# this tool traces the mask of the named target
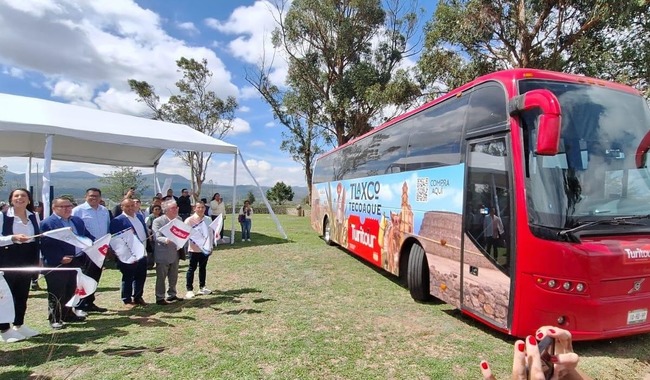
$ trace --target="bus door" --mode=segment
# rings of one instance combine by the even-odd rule
[[[511,169],[506,135],[467,141],[466,150],[466,163],[465,196],[463,221],[464,225],[461,280],[462,284],[461,310],[503,328],[507,328],[511,319],[509,314],[511,280],[510,269],[510,253],[513,248],[512,232],[514,228],[512,221],[514,213],[512,209],[510,181]]]

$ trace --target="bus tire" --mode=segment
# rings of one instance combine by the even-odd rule
[[[413,299],[417,301],[426,301],[431,299],[430,288],[429,268],[424,250],[419,244],[413,244],[410,250],[408,265],[407,282],[408,288]]]
[[[326,244],[331,246],[335,244],[334,243],[331,238],[331,229],[330,225],[329,218],[325,217],[323,224],[323,238]]]

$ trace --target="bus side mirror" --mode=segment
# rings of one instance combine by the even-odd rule
[[[536,150],[536,154],[544,156],[553,156],[557,154],[559,150],[561,123],[561,110],[559,102],[557,98],[551,91],[544,89],[537,89],[515,97],[510,100],[509,105],[509,112],[511,116],[515,116],[521,112],[535,108],[541,109],[541,115],[539,116],[537,129],[538,129]]]

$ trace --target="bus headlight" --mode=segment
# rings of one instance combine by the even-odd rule
[[[552,288],[554,288],[556,284],[555,280],[549,280],[548,282],[548,286]]]
[[[576,291],[581,292],[583,292],[585,288],[584,284],[582,283],[578,283],[576,286]]]
[[[568,291],[569,289],[570,291],[571,286],[571,282],[567,282],[569,281],[565,282],[564,282],[562,286],[563,286],[563,289]]]

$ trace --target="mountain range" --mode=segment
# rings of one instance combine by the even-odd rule
[[[51,172],[50,181],[56,195],[69,194],[79,201],[83,200],[86,188],[96,187],[101,189],[102,184],[99,180],[104,176],[97,175],[83,171],[74,171],[70,172]],[[0,200],[7,200],[10,189],[25,186],[25,175],[8,171],[5,175],[5,187],[0,190]],[[209,200],[215,192],[219,192],[228,204],[232,202],[233,186],[213,185],[207,182],[202,185],[202,196]],[[158,173],[158,179],[161,184],[168,178],[172,177],[172,187],[174,194],[179,196],[182,188],[191,188],[190,180],[180,175],[172,174]],[[259,191],[255,185],[237,185],[237,197],[240,201],[250,191],[255,195],[256,202],[260,202],[262,198]],[[144,183],[148,185],[143,198],[143,203],[147,203],[154,194],[154,174],[143,174]],[[307,194],[307,187],[291,186],[294,193],[293,203],[302,203]],[[30,183],[40,200],[40,189],[42,185],[42,174],[31,173]],[[262,189],[265,193],[270,187],[262,185]]]

